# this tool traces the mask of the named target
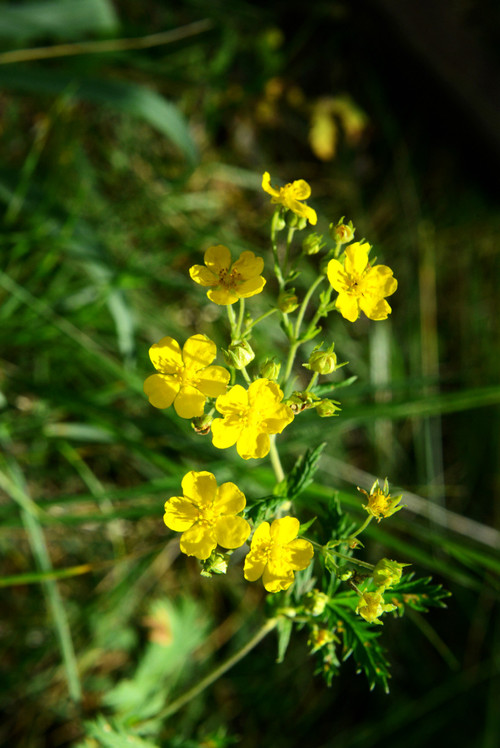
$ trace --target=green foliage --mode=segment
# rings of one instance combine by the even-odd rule
[[[299,457],[291,471],[287,477],[284,485],[278,487],[278,491],[282,492],[282,496],[286,497],[289,501],[295,501],[300,495],[311,483],[318,468],[318,464],[322,453],[326,445],[326,441],[314,448],[308,448],[304,454]]]

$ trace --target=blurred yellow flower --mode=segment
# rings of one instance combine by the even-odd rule
[[[230,305],[236,302],[241,298],[247,298],[261,292],[266,282],[260,274],[264,267],[263,259],[254,255],[252,251],[244,251],[236,261],[231,264],[231,254],[228,248],[222,245],[217,245],[208,248],[204,255],[205,266],[201,265],[194,265],[189,270],[191,278],[201,286],[210,287],[207,295],[210,300],[219,305]]]
[[[392,497],[389,492],[389,488],[387,478],[384,483],[384,488],[380,488],[378,480],[375,481],[371,488],[369,493],[363,489],[359,488],[357,489],[367,497],[368,503],[362,507],[379,522],[383,518],[387,518],[403,508],[403,505],[399,505],[402,496]]]
[[[294,572],[306,568],[313,558],[313,546],[309,541],[297,538],[300,527],[299,519],[288,516],[274,520],[270,526],[268,522],[261,523],[254,533],[251,544],[251,548],[245,559],[244,576],[248,581],[255,581],[261,577],[266,590],[273,593],[288,589],[294,581]]]
[[[327,272],[329,282],[339,295],[336,301],[336,305],[343,317],[353,322],[358,318],[360,310],[364,312],[367,317],[373,320],[381,320],[386,319],[392,310],[385,298],[393,294],[396,290],[398,285],[391,269],[384,265],[370,266],[368,259],[370,245],[366,243],[355,242],[346,248],[344,267],[338,259],[333,259],[328,263]]]
[[[218,486],[214,475],[206,471],[197,472],[189,471],[182,480],[183,496],[175,496],[166,501],[164,519],[166,526],[175,531],[182,532],[180,548],[183,553],[204,560],[209,557],[218,544],[227,549],[234,549],[243,545],[250,534],[250,524],[238,515],[244,508],[246,504],[245,496],[233,482],[227,482]]]
[[[384,604],[383,594],[378,591],[375,592],[365,592],[360,597],[355,611],[368,622],[382,625],[382,621],[378,619],[383,613],[392,611],[396,609],[395,604]]]
[[[271,178],[269,172],[265,172],[262,179],[262,189],[272,196],[272,203],[279,204],[301,217],[306,218],[314,226],[317,222],[317,213],[311,208],[302,202],[311,196],[311,189],[308,183],[304,180],[298,180],[287,184],[283,187],[273,187],[271,184]]]
[[[198,334],[187,339],[182,351],[177,341],[170,337],[165,337],[151,347],[149,351],[150,358],[155,368],[160,373],[149,376],[144,383],[144,391],[153,407],[162,409],[174,404],[175,411],[180,417],[188,419],[202,415],[207,397],[216,398],[225,392],[230,378],[229,372],[221,366],[210,366],[216,355],[216,344],[204,335]]]
[[[239,455],[244,459],[265,457],[270,450],[270,434],[280,433],[295,418],[292,410],[286,405],[282,404],[283,392],[276,383],[264,378],[253,381],[247,391],[240,385],[235,385],[225,394],[219,396],[214,405],[223,418],[215,418],[211,425],[214,446],[221,449],[227,448],[235,444]]]

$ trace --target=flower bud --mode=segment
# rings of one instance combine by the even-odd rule
[[[338,244],[347,244],[352,241],[354,237],[355,229],[351,221],[347,224],[343,224],[344,218],[343,216],[336,224],[331,223],[329,227],[332,238]]]
[[[211,415],[205,414],[201,415],[203,416],[196,417],[192,419],[191,423],[192,427],[197,434],[204,435],[209,434],[211,426],[213,419]]]
[[[263,362],[260,368],[260,376],[271,381],[276,381],[279,375],[281,367],[281,363],[273,360],[275,359],[268,359]]]
[[[297,309],[299,305],[298,298],[295,293],[295,289],[291,289],[288,291],[284,291],[279,295],[278,300],[278,308],[284,313],[291,313]]]
[[[305,255],[314,255],[318,253],[325,245],[323,241],[323,236],[313,232],[304,239],[302,243],[302,250]]]
[[[301,230],[305,228],[307,224],[307,218],[303,216],[299,216],[290,210],[287,213],[285,218],[286,224],[288,228],[293,228],[297,230]]]
[[[336,401],[325,399],[319,402],[316,406],[316,411],[320,417],[329,417],[337,415],[341,409]]]
[[[324,611],[327,603],[329,599],[328,595],[314,588],[311,592],[307,593],[306,598],[306,610],[313,616],[320,616]]]
[[[230,345],[227,351],[223,349],[223,354],[226,364],[240,370],[244,368],[255,358],[255,354],[247,341],[244,340],[238,343]]]
[[[312,351],[307,364],[304,364],[305,367],[313,371],[322,375],[326,375],[335,371],[337,367],[337,357],[333,350],[333,344],[330,350],[325,351],[319,350]]]
[[[201,565],[202,567],[200,574],[205,577],[210,577],[214,574],[226,574],[228,564],[229,554],[213,551],[211,555],[208,559],[202,561]]]
[[[311,648],[311,652],[314,653],[326,645],[338,640],[333,633],[333,632],[326,629],[315,626],[311,631],[308,641],[308,644]]]
[[[284,401],[284,404],[288,405],[294,414],[296,414],[306,409],[309,409],[316,406],[317,402],[321,399],[316,395],[307,391],[295,391],[289,398]]]
[[[397,584],[398,584],[401,578],[403,567],[411,565],[409,564],[400,563],[384,558],[376,564],[373,574],[373,580],[376,586],[381,588],[384,590]]]

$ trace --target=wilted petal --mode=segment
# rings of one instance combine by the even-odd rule
[[[206,396],[193,386],[189,385],[183,385],[180,389],[178,394],[174,402],[174,407],[178,416],[182,418],[189,419],[203,415]]]
[[[157,408],[164,409],[171,405],[180,389],[180,383],[165,376],[160,374],[155,374],[148,377],[145,381],[143,387],[145,393],[148,397],[150,404]]]
[[[178,369],[183,367],[183,363],[180,346],[177,341],[168,336],[163,338],[149,349],[149,354],[151,361],[156,369],[161,373],[170,374],[176,373]]]
[[[218,544],[225,548],[232,549],[238,548],[244,544],[250,533],[250,525],[246,520],[238,516],[223,516],[218,519],[215,526],[215,536]]]
[[[166,501],[164,519],[165,525],[174,531],[183,532],[190,528],[198,519],[199,515],[199,511],[193,503],[184,497],[173,497]]]
[[[269,172],[264,172],[262,179],[262,189],[266,192],[274,197],[279,197],[280,193],[278,189],[274,188],[271,184],[271,178]]]
[[[207,559],[215,548],[217,544],[214,528],[197,523],[181,535],[180,546],[181,551],[187,555],[194,556],[201,560]]]
[[[311,193],[311,189],[309,184],[305,180],[301,179],[293,182],[292,187],[294,197],[299,200],[304,200],[310,197]]]
[[[183,478],[181,483],[183,492],[185,497],[190,499],[200,506],[212,503],[216,497],[217,493],[217,483],[214,475],[207,471],[189,471]]]
[[[204,256],[204,260],[206,267],[218,277],[223,270],[227,271],[230,267],[231,263],[231,254],[229,249],[223,245],[215,245],[207,249]]]
[[[186,368],[191,371],[196,372],[210,365],[216,356],[217,351],[215,343],[206,336],[201,334],[197,334],[188,338],[183,348],[182,357]]]
[[[230,379],[230,373],[222,367],[215,365],[206,368],[199,372],[196,378],[196,386],[205,396],[215,398],[225,393]]]

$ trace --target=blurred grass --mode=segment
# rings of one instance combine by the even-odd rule
[[[4,152],[0,172],[0,201],[4,216],[0,245],[0,490],[3,619],[0,631],[3,664],[1,741],[24,748],[73,745],[195,745],[260,745],[264,730],[270,745],[363,746],[457,743],[493,748],[499,728],[494,695],[498,680],[498,549],[495,535],[457,531],[457,514],[488,528],[498,522],[499,373],[498,356],[498,211],[485,185],[451,156],[432,129],[423,130],[434,158],[420,159],[418,120],[410,128],[390,97],[390,82],[370,62],[369,12],[358,30],[366,42],[363,77],[344,40],[353,12],[345,2],[313,8],[295,26],[296,10],[261,10],[255,6],[185,2],[176,11],[152,0],[143,5],[87,0],[78,4],[56,1],[0,7],[0,34],[5,48],[14,50],[55,43],[143,36],[207,18],[214,24],[207,33],[159,48],[24,63],[0,68]],[[368,559],[392,552],[453,590],[448,609],[426,617],[436,638],[410,618],[386,624],[394,675],[392,696],[369,695],[349,667],[329,691],[314,677],[303,640],[293,641],[284,664],[275,667],[276,643],[267,640],[211,690],[164,725],[149,723],[144,713],[156,682],[158,703],[180,692],[250,637],[262,622],[263,596],[258,586],[242,588],[234,568],[225,579],[202,580],[191,561],[174,563],[178,550],[162,526],[162,506],[187,469],[210,466],[221,480],[234,480],[253,496],[265,495],[274,481],[266,465],[247,471],[231,450],[222,455],[169,412],[152,411],[142,393],[142,381],[151,371],[147,348],[166,333],[182,339],[199,330],[222,342],[223,314],[190,284],[187,269],[211,243],[226,243],[236,250],[265,247],[270,208],[259,188],[263,170],[285,180],[303,177],[310,180],[322,230],[343,214],[352,219],[400,279],[392,319],[375,328],[366,322],[350,327],[333,318],[327,332],[357,383],[339,390],[343,413],[330,421],[322,487],[315,484],[303,496],[305,513],[320,515],[334,490],[353,513],[360,512],[360,499],[342,463],[383,477],[426,500],[369,531]],[[354,144],[341,133],[335,162],[320,162],[306,140],[314,103],[330,91],[349,90],[370,116],[370,129]],[[285,435],[289,468],[304,446],[324,439],[324,426],[305,415]],[[280,331],[268,328],[256,334],[256,345],[279,353],[285,345]],[[319,59],[318,28],[327,23],[333,38],[327,59]],[[329,60],[333,72],[323,85],[317,75]],[[180,642],[186,669],[173,657]],[[264,295],[253,306],[266,311]],[[442,640],[452,656],[438,650]],[[476,714],[469,725],[461,715]]]

